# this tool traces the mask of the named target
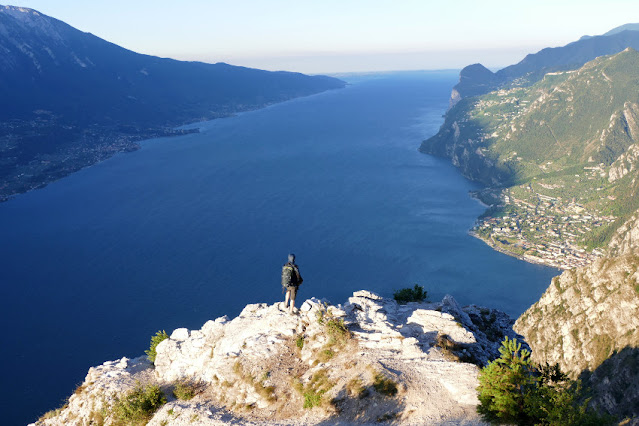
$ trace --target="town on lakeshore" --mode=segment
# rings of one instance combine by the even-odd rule
[[[488,196],[499,197],[500,203],[492,208],[480,218],[470,232],[474,236],[481,239],[494,248],[502,252],[532,263],[541,264],[562,269],[571,269],[587,265],[597,258],[604,255],[603,250],[597,248],[587,251],[582,238],[594,229],[615,222],[614,216],[606,216],[588,210],[573,199],[569,201],[535,192],[531,183],[523,187],[516,187],[499,191],[491,190],[472,194],[482,200]],[[542,183],[548,189],[553,189]]]

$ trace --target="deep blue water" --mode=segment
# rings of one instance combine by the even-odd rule
[[[141,151],[121,155],[0,205],[0,274],[2,297],[1,403],[4,424],[23,424],[56,407],[82,381],[89,367],[107,360],[142,354],[157,329],[198,328],[207,320],[226,314],[233,317],[248,303],[280,300],[279,273],[289,251],[295,252],[305,281],[297,298],[323,297],[340,304],[354,291],[365,288],[390,296],[393,290],[417,283],[424,285],[433,301],[450,292],[461,304],[475,303],[503,309],[515,317],[537,300],[557,270],[528,264],[495,252],[466,233],[483,208],[467,194],[477,186],[466,180],[447,161],[418,153],[419,142],[438,130],[457,72],[426,72],[352,78],[347,88],[289,102],[226,119],[201,124],[201,134],[145,141]]]

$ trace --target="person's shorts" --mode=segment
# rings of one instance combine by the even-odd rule
[[[290,292],[290,298],[295,300],[298,287],[294,286],[290,286],[288,287],[287,288],[287,292]]]

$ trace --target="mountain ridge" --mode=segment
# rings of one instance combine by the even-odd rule
[[[172,128],[179,125],[218,118],[303,96],[344,87],[345,83],[335,78],[280,71],[272,72],[219,63],[185,62],[136,53],[116,45],[91,34],[80,31],[61,21],[31,9],[0,5],[0,95],[4,101],[0,104],[0,201],[19,193],[39,187],[79,169],[109,157],[115,153],[139,148],[136,142],[140,140],[189,132]]]
[[[631,47],[617,54],[597,58],[574,71],[547,74],[544,79],[530,86],[504,89],[475,97],[463,99],[449,111],[438,133],[422,143],[420,151],[450,158],[463,174],[488,186],[478,194],[486,203],[495,206],[483,215],[474,230],[475,234],[494,247],[527,260],[567,269],[585,264],[602,255],[606,244],[613,232],[639,208],[636,174],[639,149],[639,98],[635,95],[639,89],[639,53]]]
[[[552,281],[540,299],[517,319],[514,328],[531,345],[533,362],[556,364],[591,390],[591,406],[634,424],[639,424],[639,377],[639,340],[637,319],[639,314],[639,95],[639,53],[631,46],[626,46],[621,52],[592,59],[576,69],[547,72],[535,82],[528,81],[496,87],[493,91],[471,97],[453,93],[457,101],[446,114],[444,123],[437,134],[423,142],[420,151],[450,158],[464,175],[488,186],[474,194],[491,207],[479,219],[471,233],[497,249],[526,261],[562,268],[564,272]],[[605,40],[601,36],[580,41],[581,46]],[[626,37],[634,31],[623,31],[609,37]],[[548,70],[542,67],[532,75],[538,75]]]
[[[521,61],[490,74],[484,73],[462,81],[461,76],[465,69],[460,73],[460,81],[454,88],[451,97],[451,107],[462,98],[484,94],[504,86],[513,85],[518,86],[529,85],[538,81],[547,73],[577,69],[597,57],[617,53],[628,47],[639,49],[639,33],[633,25],[622,31],[613,30],[603,35],[584,38],[560,47],[545,48],[533,54],[529,54]],[[476,67],[476,63],[468,67]]]

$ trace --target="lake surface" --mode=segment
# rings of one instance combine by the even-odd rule
[[[472,303],[499,308],[516,317],[538,299],[558,270],[528,264],[496,252],[466,233],[484,208],[467,195],[476,185],[464,179],[447,161],[418,153],[421,140],[435,133],[443,120],[450,91],[457,79],[457,72],[422,72],[346,78],[351,84],[347,88],[291,101],[234,117],[200,124],[201,133],[146,141],[140,151],[120,155],[33,192],[27,193],[0,205],[0,278],[3,306],[0,313],[4,330],[0,354],[3,424],[24,424],[61,405],[83,379],[89,367],[115,358],[140,356],[148,346],[150,337],[159,329],[198,328],[206,321],[223,315],[236,316],[247,303],[280,301],[280,271],[288,253],[295,252],[304,280],[297,301],[314,296],[342,304],[353,291],[365,288],[390,297],[394,290],[420,283],[435,301],[450,293],[462,304]]]

